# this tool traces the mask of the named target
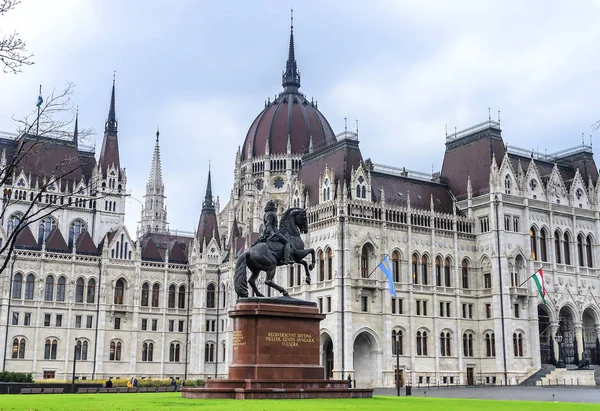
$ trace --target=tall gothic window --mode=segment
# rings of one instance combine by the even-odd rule
[[[75,302],[79,303],[83,303],[84,289],[84,279],[80,277],[80,278],[77,279],[76,283],[75,298]]]
[[[564,235],[563,245],[564,247],[564,263],[567,265],[571,265],[570,250],[570,236],[568,232],[565,232]]]
[[[178,296],[178,308],[182,309],[185,308],[186,293],[186,289],[184,285],[182,285],[179,287]]]
[[[592,246],[592,238],[589,234],[586,238],[586,245],[585,243],[586,248],[587,266],[589,267],[593,267],[593,263]]]
[[[51,301],[53,300],[54,286],[54,278],[50,275],[46,277],[45,287],[44,298],[45,301]]]
[[[207,308],[215,308],[215,285],[211,283],[207,287],[207,300],[206,304]]]
[[[368,248],[366,243],[362,248],[360,259],[361,277],[363,278],[367,278],[369,274],[369,266],[368,261],[369,263]]]
[[[56,301],[63,302],[65,301],[66,279],[66,276],[60,276],[57,282]]]
[[[581,268],[585,266],[584,258],[584,254],[583,235],[579,234],[577,238],[577,242],[578,260],[578,264]]]
[[[539,246],[540,248],[540,257],[541,261],[548,261],[547,256],[547,236],[546,231],[543,227],[540,232]]]
[[[485,335],[486,349],[486,356],[489,357],[494,357],[496,356],[495,345],[495,333],[486,333]]]
[[[403,355],[403,334],[402,330],[393,330],[392,333],[392,354],[395,355]]]
[[[327,279],[330,280],[333,278],[333,271],[332,256],[332,252],[331,248],[328,248],[327,251]]]
[[[29,274],[26,278],[25,290],[25,294],[24,298],[27,300],[33,300],[34,294],[35,282],[35,278],[33,274]]]
[[[446,288],[451,286],[451,277],[450,273],[451,261],[449,257],[445,257],[447,258],[444,261],[444,280]]]
[[[467,332],[463,334],[463,353],[464,357],[473,357],[473,334],[469,332]]]
[[[562,264],[561,251],[561,236],[559,231],[557,229],[554,234],[554,235],[555,257],[558,264]]]
[[[538,260],[537,249],[537,232],[535,228],[531,227],[529,232],[530,236],[530,240],[531,256],[532,259],[537,261]]]
[[[462,288],[464,289],[468,289],[469,287],[469,266],[468,262],[465,258],[462,262]]]
[[[318,254],[319,270],[319,276],[318,274],[319,281],[324,281],[325,277],[325,267],[324,254],[322,250],[319,250]]]
[[[141,302],[141,306],[148,307],[149,303],[149,283],[145,282],[142,286]]]
[[[427,332],[425,331],[417,331],[416,337],[417,343],[417,355],[422,356],[426,356],[427,354]]]
[[[157,307],[159,306],[160,294],[160,287],[158,283],[154,283],[152,288],[152,292],[151,303],[152,307]]]
[[[392,270],[393,278],[394,282],[399,283],[400,281],[400,255],[398,251],[394,251],[392,254]]]
[[[413,284],[419,284],[418,271],[418,259],[416,254],[412,254],[412,261],[411,265],[412,269],[412,280]]]
[[[175,308],[176,288],[173,284],[169,286],[168,295],[168,308]]]
[[[114,295],[114,304],[116,305],[120,305],[124,304],[124,295],[125,283],[123,279],[118,279],[115,284]]]
[[[21,299],[23,278],[22,274],[18,273],[14,275],[13,281],[12,298],[15,299]]]
[[[87,291],[87,303],[91,304],[95,303],[96,285],[96,281],[93,278],[88,280]]]

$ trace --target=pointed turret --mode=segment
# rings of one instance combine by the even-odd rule
[[[168,233],[167,210],[165,202],[166,198],[165,194],[164,185],[162,178],[162,172],[159,141],[160,133],[157,126],[156,136],[156,140],[151,167],[148,181],[146,185],[146,192],[144,196],[144,205],[142,209],[141,218],[139,225],[138,238],[149,232]]]
[[[74,129],[73,138],[73,142],[77,150],[78,146],[78,110],[77,108],[76,115]]]
[[[288,58],[286,63],[286,67],[282,77],[282,84],[286,92],[297,92],[300,87],[300,75],[295,58],[295,53],[293,31],[293,9],[291,12],[291,17],[290,36],[289,43]]]
[[[210,165],[209,167],[208,178],[207,183],[206,192],[199,221],[196,235],[200,246],[200,251],[204,251],[204,246],[210,243],[213,238],[220,244],[220,238],[218,230],[218,224],[212,192],[211,176]]]
[[[98,163],[102,171],[103,177],[106,177],[108,167],[114,166],[119,174],[119,180],[121,176],[120,170],[119,151],[117,133],[117,122],[115,112],[115,79],[113,76],[113,80],[110,105],[108,117],[105,124],[105,131],[102,146]]]

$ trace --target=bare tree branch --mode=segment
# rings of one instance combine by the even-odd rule
[[[11,34],[7,35],[6,34],[0,37],[0,62],[3,66],[3,72],[16,74],[22,71],[21,67],[35,64],[32,60],[33,54],[26,51],[26,44],[19,36],[16,31]],[[20,0],[0,0],[0,17],[12,9],[20,3]]]

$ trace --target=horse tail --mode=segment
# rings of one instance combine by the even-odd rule
[[[235,291],[239,298],[243,298],[248,297],[247,269],[247,265],[246,260],[247,256],[247,252],[243,252],[237,259],[236,262],[236,266],[234,278]]]

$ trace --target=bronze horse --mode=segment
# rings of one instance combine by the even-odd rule
[[[282,265],[283,244],[268,241],[255,244],[239,256],[236,261],[236,267],[234,279],[235,290],[239,298],[248,297],[248,282],[254,292],[254,296],[265,297],[256,287],[256,280],[261,271],[266,271],[266,285],[280,292],[285,296],[289,296],[287,291],[273,281],[276,271],[276,267]],[[310,272],[315,266],[315,252],[313,248],[304,249],[304,244],[300,235],[308,232],[308,223],[305,208],[289,208],[282,217],[279,226],[279,235],[285,236],[292,246],[290,256],[294,262],[304,265],[306,276],[305,280],[308,285],[311,281]],[[313,261],[309,264],[303,259],[310,254]],[[247,267],[251,271],[251,275],[247,280]]]

